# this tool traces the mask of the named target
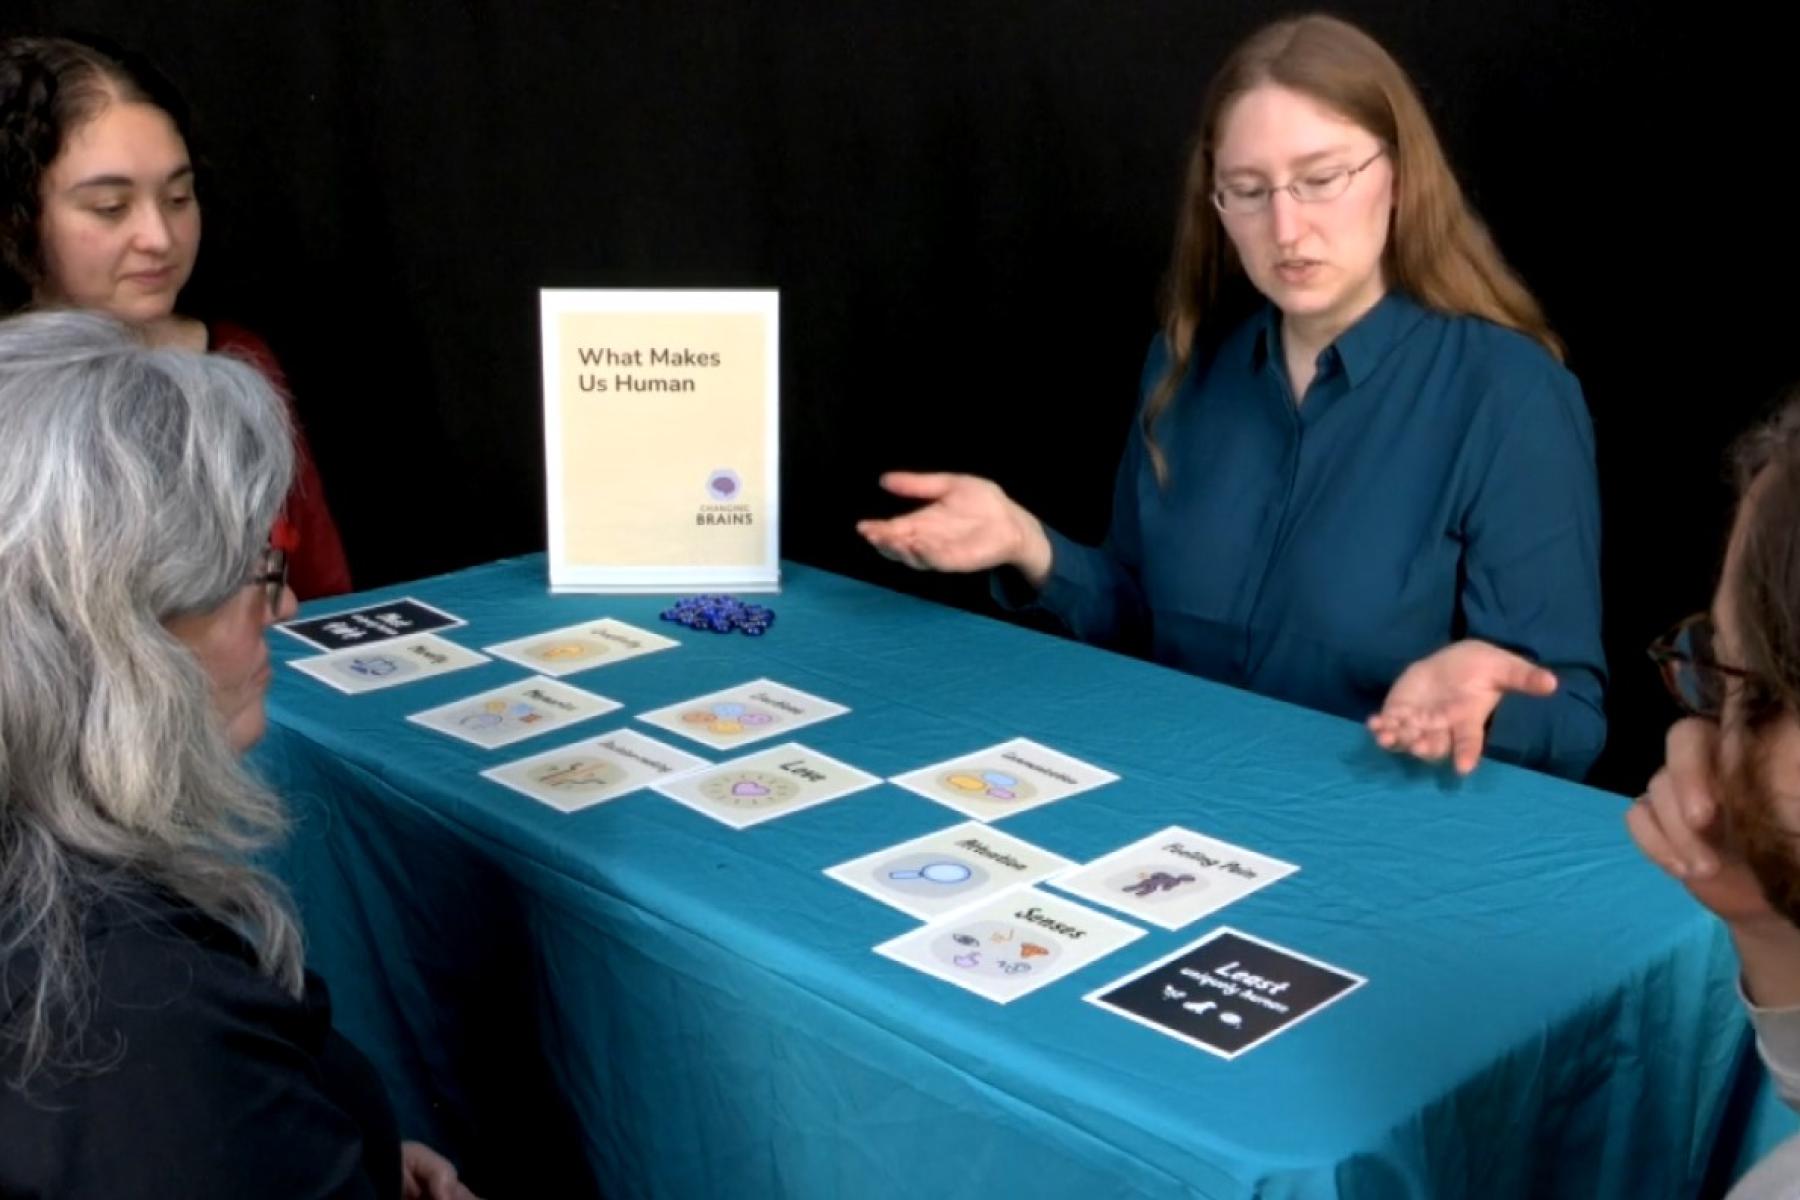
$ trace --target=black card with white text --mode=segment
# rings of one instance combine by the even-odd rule
[[[1226,927],[1086,996],[1090,1002],[1229,1060],[1278,1034],[1363,985],[1366,979]]]
[[[402,598],[338,613],[299,619],[280,624],[276,628],[304,642],[329,652],[466,624],[463,619],[412,598]]]

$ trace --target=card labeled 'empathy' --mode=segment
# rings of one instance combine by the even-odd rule
[[[574,812],[709,765],[707,761],[623,727],[597,737],[482,771],[483,776],[564,812]]]
[[[1169,929],[1178,929],[1298,870],[1296,866],[1178,827],[1173,827],[1106,855],[1054,881],[1056,887]]]
[[[765,679],[761,679],[639,715],[638,719],[692,739],[716,749],[727,750],[775,736],[849,712],[849,708]]]
[[[792,741],[657,785],[655,790],[716,820],[740,829],[877,785],[881,779]]]
[[[490,661],[484,656],[431,634],[384,641],[375,645],[289,661],[291,666],[342,692],[359,693],[378,690],[481,664]]]
[[[824,874],[920,919],[929,920],[1016,886],[1037,882],[1073,866],[1070,861],[981,823],[971,821],[890,847],[827,869]]]
[[[1195,943],[1087,995],[1088,1002],[1229,1060],[1278,1034],[1363,985],[1366,979],[1229,928],[1220,928]]]
[[[1063,977],[1141,937],[1144,931],[1078,903],[1026,886],[952,914],[875,947],[875,952],[1003,1004]]]
[[[495,748],[551,731],[622,707],[617,701],[542,676],[534,677],[409,716],[408,720],[482,747]]]
[[[679,646],[679,642],[611,618],[594,620],[486,647],[487,652],[551,676],[562,676]]]
[[[1118,780],[1119,776],[1023,738],[1019,738],[893,778],[893,783],[985,822],[1009,816]]]

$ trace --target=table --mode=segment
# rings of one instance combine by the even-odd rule
[[[469,620],[447,636],[475,648],[605,614],[676,636],[683,646],[569,677],[627,707],[569,730],[488,752],[405,722],[404,716],[529,674],[504,660],[366,696],[340,695],[292,669],[278,668],[257,763],[293,806],[296,830],[272,865],[293,889],[308,931],[310,960],[332,983],[340,1027],[369,1051],[392,1088],[407,1133],[439,1143],[490,1196],[1083,1197],[1693,1196],[1723,1143],[1727,1096],[1751,1057],[1723,930],[1629,846],[1619,797],[1489,762],[1467,781],[1378,752],[1359,726],[1131,659],[789,563],[775,627],[764,639],[695,633],[656,621],[666,598],[546,594],[543,560],[535,555],[368,595],[421,597]],[[1301,865],[1299,873],[1177,933],[1158,930],[1064,980],[1003,1007],[871,953],[915,921],[823,876],[823,868],[962,820],[961,815],[888,784],[738,832],[649,791],[565,815],[479,777],[478,770],[627,724],[715,761],[724,756],[629,719],[638,713],[760,676],[844,703],[852,713],[799,731],[798,740],[884,778],[1020,735],[1119,772],[1120,782],[1007,819],[1006,831],[1082,861],[1176,823]],[[1081,996],[1225,923],[1368,977],[1366,987],[1229,1063],[1083,1003]],[[310,652],[291,637],[271,635],[280,660]]]

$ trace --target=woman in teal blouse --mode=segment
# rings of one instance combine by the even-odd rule
[[[923,569],[994,570],[1002,603],[1042,606],[1078,636],[1253,690],[1360,720],[1367,717],[1381,745],[1471,770],[1483,752],[1574,778],[1585,773],[1605,740],[1598,562],[1599,522],[1591,427],[1580,391],[1540,310],[1464,201],[1416,94],[1395,61],[1363,33],[1333,18],[1307,17],[1268,26],[1236,50],[1211,85],[1189,171],[1162,331],[1152,344],[1142,379],[1143,404],[1118,475],[1111,528],[1103,547],[1083,547],[1050,530],[991,482],[968,476],[889,473],[883,486],[924,505],[894,520],[861,522],[858,530],[884,554]],[[1227,320],[1220,297],[1243,276],[1263,298],[1246,320]]]

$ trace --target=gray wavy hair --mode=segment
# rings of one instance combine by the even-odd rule
[[[150,882],[242,933],[265,972],[296,996],[303,985],[300,933],[282,887],[250,863],[250,855],[284,831],[283,807],[242,766],[213,707],[210,683],[195,658],[163,626],[171,617],[212,611],[237,593],[256,570],[293,472],[292,435],[283,404],[254,368],[226,357],[147,347],[109,317],[50,311],[0,320],[0,971],[29,980],[25,1001],[0,1028],[0,1047],[19,1050],[18,1088],[42,1067],[97,1068],[80,1037],[92,1005],[92,972],[83,945],[83,917],[97,899]]]

